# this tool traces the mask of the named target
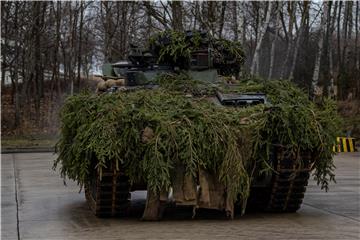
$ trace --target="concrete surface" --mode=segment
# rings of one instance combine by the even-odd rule
[[[65,187],[58,173],[51,169],[55,156],[50,153],[22,153],[20,154],[1,154],[1,171],[1,239],[45,239],[49,240],[58,239],[124,239],[128,240],[139,239],[243,239],[360,239],[360,153],[349,153],[337,155],[335,161],[337,167],[336,174],[337,184],[332,184],[329,192],[321,191],[314,181],[310,183],[307,192],[304,203],[300,211],[294,214],[281,214],[249,213],[242,217],[237,217],[233,220],[225,220],[216,212],[207,213],[195,220],[191,219],[191,209],[171,209],[165,213],[164,219],[159,222],[145,222],[139,221],[144,202],[144,192],[137,192],[133,195],[135,199],[133,212],[130,217],[123,219],[99,219],[93,216],[88,207],[83,193],[78,194],[79,188],[74,182],[68,181]]]

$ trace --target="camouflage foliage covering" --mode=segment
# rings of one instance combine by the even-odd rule
[[[192,59],[196,53],[201,52],[204,54],[209,54],[210,66],[216,68],[220,74],[225,76],[238,73],[241,69],[245,61],[245,55],[242,46],[240,42],[236,42],[225,39],[217,39],[205,33],[197,31],[180,32],[172,31],[164,31],[152,37],[149,45],[150,52],[156,57],[158,64],[173,65],[177,66],[183,69],[188,69],[192,63]]]
[[[300,150],[308,150],[315,153],[314,176],[322,187],[327,189],[329,181],[334,180],[333,148],[339,125],[335,104],[330,100],[324,99],[315,103],[309,100],[305,93],[288,81],[274,81],[264,82],[251,80],[242,82],[230,88],[225,84],[220,84],[215,87],[199,86],[196,81],[182,77],[183,87],[177,84],[169,84],[171,76],[167,76],[168,81],[159,81],[160,88],[156,90],[142,90],[99,95],[84,93],[68,98],[61,112],[61,138],[56,147],[58,155],[54,167],[59,165],[62,176],[75,180],[81,185],[89,181],[90,163],[94,161],[100,172],[114,161],[118,170],[126,173],[132,182],[145,181],[150,191],[157,194],[174,186],[178,165],[183,166],[185,176],[189,176],[199,183],[202,169],[213,175],[225,189],[227,201],[233,202],[240,200],[244,206],[249,193],[251,182],[257,175],[272,171],[272,165],[269,159],[273,144],[281,144],[289,154],[297,155]],[[245,108],[223,107],[208,100],[214,92],[215,88],[222,91],[251,92],[262,92],[268,95],[271,104],[251,106]],[[172,81],[180,81],[173,75]]]

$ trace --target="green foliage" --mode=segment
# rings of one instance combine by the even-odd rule
[[[245,54],[243,50],[242,46],[240,42],[236,42],[225,39],[214,39],[215,50],[215,54],[218,59],[219,59],[221,63],[225,64],[227,63],[226,58],[235,59],[236,63],[238,66],[242,66],[244,64],[245,60]]]
[[[166,62],[170,61],[177,62],[185,61],[187,62],[190,60],[192,47],[189,46],[190,42],[186,41],[186,37],[185,33],[181,32],[171,31],[166,31],[160,34],[161,37],[167,36],[170,41],[169,44],[163,45],[163,46],[160,51],[160,56],[159,54],[158,62]]]
[[[228,193],[234,200],[240,195],[242,201],[246,201],[254,171],[262,172],[270,169],[269,156],[273,144],[281,144],[290,154],[304,150],[313,152],[316,161],[314,174],[320,185],[327,189],[329,181],[334,180],[332,150],[339,124],[334,103],[329,100],[316,104],[310,101],[304,93],[288,81],[272,81],[264,83],[257,81],[245,81],[231,90],[241,92],[265,92],[271,102],[271,106],[259,105],[243,108],[222,107],[203,97],[195,98],[184,95],[184,89],[195,95],[197,83],[182,75],[178,76],[166,75],[159,79],[161,88],[154,90],[140,90],[133,92],[120,92],[113,94],[95,95],[84,93],[68,98],[61,112],[61,138],[56,147],[58,155],[54,168],[59,164],[62,176],[75,180],[81,185],[89,181],[89,173],[94,161],[98,170],[109,167],[112,162],[130,177],[131,182],[145,181],[153,191],[158,192],[172,185],[171,174],[178,163],[184,164],[187,173],[195,176],[200,167],[213,171],[226,187]],[[146,142],[141,141],[141,133],[147,126],[155,132],[153,138]],[[231,91],[225,86],[217,86],[224,91]],[[183,81],[182,86],[175,81]]]
[[[337,114],[336,104],[333,100],[329,99],[325,99],[322,104],[318,106],[318,111],[315,113],[314,111],[314,117],[317,121],[317,125],[316,123],[318,141],[314,150],[316,154],[315,170],[314,175],[319,185],[320,184],[327,192],[328,188],[328,183],[331,181],[335,181],[333,157],[334,153],[328,149],[330,145],[331,146],[336,145],[335,141],[336,137],[340,135],[340,130],[341,118]]]
[[[198,31],[194,31],[191,37],[187,37],[184,32],[169,31],[164,31],[152,37],[149,42],[150,46],[158,56],[158,63],[173,64],[180,64],[181,67],[188,68],[193,52],[199,50],[203,50],[207,51],[209,47],[213,53],[212,57],[215,65],[220,65],[222,64],[234,67],[239,70],[244,63],[245,59],[245,55],[240,42],[236,42],[224,39],[218,39],[208,35],[203,37]]]
[[[215,85],[213,86],[198,80],[192,79],[186,72],[182,72],[178,74],[172,73],[164,73],[160,75],[155,79],[154,83],[158,84],[159,85],[163,88],[170,91],[174,91],[181,92],[186,94],[190,94],[194,96],[214,95],[215,93],[216,87]]]
[[[264,111],[265,116],[264,121],[259,121],[257,136],[255,142],[254,158],[265,163],[268,159],[272,144],[279,144],[285,147],[287,152],[294,155],[299,151],[312,151],[315,162],[314,167],[314,176],[322,188],[328,189],[328,185],[330,181],[334,181],[334,173],[333,154],[332,147],[340,133],[340,118],[337,113],[336,108],[336,103],[330,99],[324,99],[318,103],[311,102],[305,93],[289,81],[270,81],[261,83],[258,79],[244,82],[237,87],[237,92],[261,92],[265,93],[272,105],[269,111]]]
[[[69,98],[61,112],[61,138],[57,145],[58,158],[55,163],[55,167],[61,162],[61,174],[75,180],[81,185],[88,181],[91,161],[96,161],[96,168],[108,168],[112,160],[130,177],[132,183],[144,179],[154,191],[158,191],[171,185],[170,171],[177,162],[184,163],[187,173],[195,175],[199,167],[213,170],[227,187],[229,194],[235,198],[239,193],[247,196],[250,182],[248,173],[249,155],[248,151],[243,151],[243,147],[252,145],[251,140],[248,136],[251,128],[256,122],[251,116],[253,112],[261,111],[263,106],[241,109],[231,109],[219,107],[205,100],[195,99],[184,96],[177,92],[159,90],[150,91],[140,90],[135,92],[111,94],[98,96],[87,94],[81,94]],[[147,143],[141,142],[141,133],[146,126],[154,129],[154,137]],[[240,121],[245,117],[249,118],[251,122],[245,125]]]

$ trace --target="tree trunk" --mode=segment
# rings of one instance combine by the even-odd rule
[[[272,79],[273,71],[275,56],[275,51],[276,43],[278,36],[280,28],[280,14],[282,3],[283,2],[278,2],[277,5],[277,11],[275,29],[275,35],[272,42],[271,47],[270,60],[270,64],[268,76],[268,80]]]
[[[1,54],[2,59],[1,64],[1,89],[4,89],[5,85],[5,81],[6,73],[8,70],[8,46],[9,48],[8,38],[4,37],[3,40],[3,44]],[[5,36],[9,34],[8,20],[9,8],[8,6],[12,3],[7,3],[7,5],[1,5],[1,25],[2,23],[1,32],[1,36]]]
[[[219,2],[208,1],[207,4],[207,18],[209,25],[209,29],[212,36],[216,35],[215,34],[215,30],[216,16],[217,3]]]
[[[340,25],[341,21],[341,17],[342,3],[344,2],[340,1],[339,2],[339,9],[337,17],[337,47],[338,65],[338,73],[340,72],[342,63],[341,62],[341,29]]]
[[[149,11],[147,7],[146,10],[145,10],[147,14],[146,15],[147,23],[146,34],[147,40],[150,40],[152,32],[152,19]]]
[[[43,73],[41,69],[41,50],[40,52],[41,46],[41,36],[40,32],[41,24],[40,18],[41,12],[41,6],[42,2],[33,2],[33,18],[34,22],[33,29],[33,36],[35,37],[34,42],[34,56],[33,60],[35,64],[35,73],[34,77],[35,83],[34,89],[35,91],[34,96],[35,94],[35,103],[36,119],[38,119],[39,121],[40,115],[40,100],[42,91],[41,90],[41,84],[42,78]]]
[[[14,70],[13,68],[14,73],[11,76],[14,88],[14,94],[13,98],[14,106],[14,110],[15,114],[14,119],[14,129],[16,129],[21,126],[20,125],[21,120],[20,103],[20,101],[18,81],[19,73],[18,75],[19,67],[19,63],[18,59],[20,48],[19,44],[20,40],[18,38],[15,42],[15,55],[16,57],[14,63]],[[18,5],[16,2],[15,7],[14,26],[15,32],[17,32],[19,27],[18,24]]]
[[[329,56],[329,66],[330,80],[330,84],[329,89],[328,91],[331,98],[336,98],[336,94],[334,77],[334,71],[333,48],[333,35],[335,27],[336,18],[337,16],[337,12],[338,2],[336,1],[335,3],[331,21],[331,23],[328,42]]]
[[[323,52],[321,58],[321,66],[320,71],[324,72],[322,76],[323,82],[318,84],[323,85],[324,93],[324,95],[328,96],[328,91],[330,84],[331,79],[330,72],[329,67],[330,69],[329,58],[329,51],[330,51],[329,47],[329,43],[331,27],[332,18],[331,17],[331,11],[333,6],[333,2],[329,1],[327,5],[327,13],[326,11],[327,17],[327,21],[323,24],[325,24],[324,31],[323,48]]]
[[[70,22],[71,26],[70,41],[70,50],[68,56],[68,68],[70,83],[70,94],[72,95],[74,94],[75,76],[75,72],[73,66],[75,66],[76,60],[76,53],[77,33],[78,13],[78,2],[74,2],[76,3],[75,8],[73,11],[70,4],[70,8],[71,11],[70,16]]]
[[[40,98],[44,98],[44,59],[40,54],[40,59],[41,59],[39,63],[40,70],[39,73],[40,74],[39,81],[39,92]],[[47,7],[47,2],[45,1],[43,2],[41,2],[40,16],[41,16],[39,29],[40,41],[40,47],[42,46],[41,41],[42,37],[42,29],[44,29],[45,25],[45,19],[46,15],[45,15]],[[41,51],[39,47],[37,51]]]
[[[153,6],[152,6],[150,1],[143,1],[143,3],[147,10],[147,12],[151,14],[151,16],[155,18],[165,29],[169,29],[169,27],[167,19],[162,16],[159,12],[155,10]]]
[[[233,1],[232,4],[233,9],[232,9],[233,25],[234,41],[238,41],[238,23],[237,6],[237,1]]]
[[[348,2],[348,6],[348,41],[351,42],[352,42],[352,38],[353,24],[353,2],[351,1]],[[349,56],[349,49],[348,49],[345,54],[345,66],[347,66],[347,71],[351,71],[351,65],[350,60],[351,60]]]
[[[18,71],[18,62],[17,60],[15,61],[13,78],[14,88],[15,92],[14,90],[15,95],[13,100],[14,104],[15,115],[14,124],[14,129],[18,128],[20,125],[21,116],[20,109],[20,104],[19,87],[18,80],[19,76]]]
[[[345,8],[343,24],[343,43],[342,58],[342,62],[344,65],[346,60],[347,54],[348,36],[348,30],[349,14],[350,10],[349,7],[349,3],[351,2],[345,2]]]
[[[355,65],[357,70],[360,71],[360,67],[359,60],[360,58],[358,52],[359,43],[358,42],[359,36],[358,38],[359,26],[359,10],[360,12],[359,5],[359,1],[357,1],[356,3],[356,7],[355,24]],[[358,79],[358,83],[360,82]],[[358,89],[359,91],[359,86]]]
[[[1,70],[1,89],[4,89],[5,85],[6,70],[5,65],[6,64],[2,63]],[[4,59],[3,61],[5,61]]]
[[[245,16],[245,4],[246,4],[245,2],[241,2],[242,6],[242,10],[243,9],[241,13],[241,21],[242,27],[241,25],[242,30],[241,39],[241,44],[242,42],[243,46],[245,46],[246,38],[246,32],[247,24]]]
[[[57,60],[59,52],[58,48],[59,48],[61,40],[60,30],[61,22],[61,3],[60,1],[55,4],[57,4],[57,8],[56,33],[56,55],[56,60]],[[57,87],[57,91],[59,97],[60,96],[61,88],[61,80],[59,70],[59,63],[60,62],[56,61],[55,66],[56,67],[55,78]]]
[[[113,61],[112,56],[112,33],[111,35],[112,29],[112,25],[111,14],[109,4],[111,2],[104,1],[102,2],[101,3],[101,15],[104,16],[104,20],[103,24],[104,30],[104,50],[103,50],[105,58],[105,62],[111,62]]]
[[[261,28],[260,26],[259,36],[257,40],[255,51],[252,62],[251,67],[251,75],[254,75],[259,72],[258,65],[259,67],[259,55],[262,42],[267,29],[269,25],[272,9],[272,2],[268,2],[267,12],[265,22],[263,26]]]
[[[316,89],[318,86],[320,70],[320,66],[322,53],[324,45],[324,39],[326,32],[326,26],[328,14],[328,2],[323,2],[323,10],[320,27],[320,36],[318,44],[318,52],[316,57],[315,64],[312,81],[311,92],[312,92],[312,96],[315,96],[316,92],[315,94]]]
[[[293,58],[290,70],[289,76],[289,80],[292,81],[294,78],[294,73],[297,61],[298,52],[300,45],[306,22],[309,20],[309,15],[310,3],[308,2],[304,2],[304,9],[302,15],[300,28],[299,28],[297,36],[296,43],[294,51]]]
[[[288,66],[290,59],[290,54],[293,47],[293,36],[292,31],[293,33],[293,28],[296,16],[295,17],[296,9],[296,4],[293,2],[288,2],[289,23],[289,27],[287,40],[288,38],[287,44],[287,48],[285,58],[280,76],[281,79],[283,79],[287,76],[288,70]],[[286,29],[284,25],[284,31],[286,34]]]
[[[358,74],[360,74],[360,57],[358,51],[359,44],[358,39],[359,39],[358,35],[359,29],[359,13],[360,9],[359,8],[359,1],[357,1],[356,4],[356,14],[355,29],[355,33],[356,37],[355,42],[355,64]],[[357,98],[360,99],[360,81],[358,78],[357,81]]]
[[[70,24],[72,25],[71,28],[72,29],[69,38],[70,46],[70,50],[68,56],[68,61],[63,63],[65,64],[63,65],[67,64],[68,76],[68,77],[70,81],[70,95],[73,95],[74,91],[74,79],[72,73],[72,64],[74,44],[74,37],[75,29],[74,31],[75,24],[72,22],[75,22],[74,18],[74,14],[72,10],[71,11],[71,6],[69,3],[70,15]]]
[[[80,2],[80,15],[79,32],[78,49],[78,57],[77,74],[77,92],[81,91],[80,90],[81,78],[81,73],[82,55],[82,44],[83,24],[83,14],[85,9],[84,8],[84,2]]]
[[[218,34],[219,38],[222,38],[222,34],[225,20],[226,4],[227,3],[226,1],[222,1],[221,15],[220,18],[219,30]]]

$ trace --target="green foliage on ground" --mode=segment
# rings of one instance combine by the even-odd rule
[[[305,93],[287,81],[272,81],[264,83],[253,81],[244,82],[232,88],[233,91],[266,93],[272,104],[260,105],[243,108],[223,107],[208,99],[210,91],[201,92],[197,97],[189,95],[188,89],[194,82],[179,75],[182,81],[190,81],[189,84],[172,85],[160,80],[160,88],[156,90],[142,90],[99,95],[84,93],[68,98],[61,112],[61,137],[56,147],[58,155],[54,167],[60,164],[61,176],[75,180],[82,185],[89,180],[91,162],[95,161],[99,170],[109,167],[112,161],[127,174],[132,182],[145,181],[153,191],[158,192],[171,186],[171,175],[177,163],[183,163],[187,173],[195,176],[199,168],[204,168],[216,174],[234,200],[239,196],[244,202],[248,196],[251,181],[258,173],[271,170],[269,157],[273,144],[281,144],[289,154],[295,154],[305,149],[315,154],[314,175],[320,184],[327,189],[329,181],[334,180],[332,150],[339,124],[334,103],[329,100],[324,100],[316,104],[310,101]],[[142,131],[148,127],[154,131],[154,136],[147,142],[142,141]],[[216,86],[223,91],[231,91],[227,86]]]
[[[1,141],[1,145],[2,149],[20,149],[27,148],[31,149],[46,148],[50,149],[53,148],[58,140],[56,136],[54,138],[54,135],[50,136],[47,135],[43,136],[35,136],[22,135],[18,136],[10,136],[2,137]]]

